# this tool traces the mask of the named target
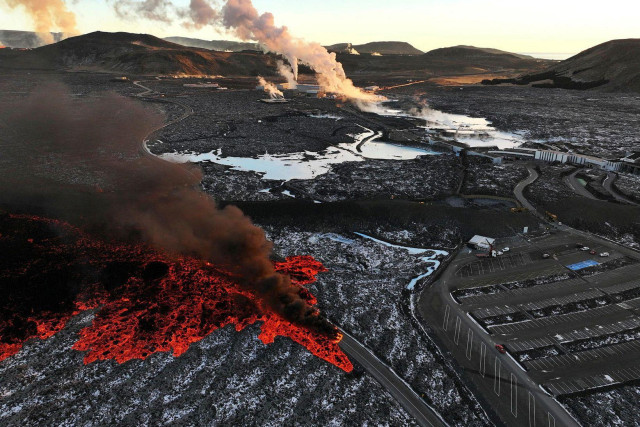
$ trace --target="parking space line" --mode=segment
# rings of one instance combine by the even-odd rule
[[[443,330],[446,331],[448,330],[448,325],[450,313],[450,307],[448,304],[445,308]]]
[[[518,383],[517,379],[513,373],[511,373],[511,380],[510,384],[511,388],[511,412],[517,419],[517,389]]]
[[[466,353],[468,360],[471,360],[472,354],[473,332],[471,328],[468,329],[467,340],[467,344]]]
[[[486,368],[486,352],[487,348],[485,343],[483,342],[481,343],[480,354],[480,372],[483,378],[484,376],[485,378]]]
[[[530,392],[528,392],[528,407],[529,423],[529,427],[535,427],[535,396]]]
[[[500,396],[501,370],[501,361],[497,358],[499,357],[495,357],[494,368],[494,393],[498,396]]]
[[[456,321],[454,335],[454,341],[457,346],[459,343],[460,334],[461,324],[461,318],[458,316],[457,315]]]

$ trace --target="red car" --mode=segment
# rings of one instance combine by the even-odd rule
[[[595,255],[598,253],[594,250],[591,250],[590,253],[591,255]]]
[[[506,348],[501,344],[496,344],[495,347],[501,354],[505,354],[506,352]]]

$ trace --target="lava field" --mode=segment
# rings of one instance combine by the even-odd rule
[[[63,329],[69,320],[84,311],[97,309],[92,325],[81,330],[73,348],[85,352],[84,364],[110,359],[123,363],[133,359],[145,359],[156,352],[171,352],[177,357],[187,351],[190,345],[201,340],[216,330],[228,325],[234,325],[237,332],[257,322],[262,322],[259,338],[265,344],[272,343],[276,336],[285,336],[302,345],[315,355],[349,373],[354,367],[338,346],[336,339],[291,323],[278,314],[264,308],[255,295],[240,286],[228,273],[205,261],[199,259],[160,253],[142,245],[100,240],[64,222],[34,216],[2,214],[0,218],[0,249],[4,255],[0,260],[0,362],[18,353],[26,341],[34,338],[48,339]],[[315,281],[316,275],[326,270],[321,263],[308,256],[295,256],[274,264],[276,271],[290,276],[301,297],[313,306],[318,300],[303,286]]]

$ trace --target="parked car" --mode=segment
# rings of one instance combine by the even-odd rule
[[[506,352],[506,348],[501,344],[496,344],[495,347],[501,354],[505,354]]]
[[[600,253],[600,257],[608,257],[611,255],[607,252],[602,252],[604,253]]]
[[[543,259],[547,259],[550,258],[550,254],[546,253],[545,252],[542,256]]]
[[[590,251],[590,248],[585,246],[585,247],[580,248],[581,251]]]
[[[595,255],[598,253],[594,250],[591,250],[590,253],[591,255]]]
[[[510,251],[510,248],[508,247],[506,247],[502,249],[502,252],[506,252],[505,253]]]

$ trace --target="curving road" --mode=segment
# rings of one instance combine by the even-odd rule
[[[430,406],[401,378],[391,369],[354,338],[342,330],[343,338],[339,345],[348,355],[362,365],[382,386],[386,388],[389,392],[405,409],[416,421],[421,426],[448,426],[442,417]]]
[[[594,200],[601,200],[596,197],[590,192],[584,186],[579,183],[576,177],[577,173],[579,173],[581,169],[577,169],[573,172],[567,176],[563,179],[566,185],[577,194],[583,197],[588,198]]]
[[[518,183],[514,189],[514,194],[516,198],[520,203],[523,206],[530,211],[533,215],[541,216],[536,210],[536,209],[524,196],[523,192],[526,187],[531,184],[538,179],[539,175],[535,169],[529,165],[527,165],[527,169],[529,173],[528,177]]]
[[[617,200],[623,203],[631,204],[637,206],[638,204],[626,197],[617,190],[613,185],[613,184],[618,177],[616,173],[610,172],[607,175],[607,176],[603,182],[603,187]]]

